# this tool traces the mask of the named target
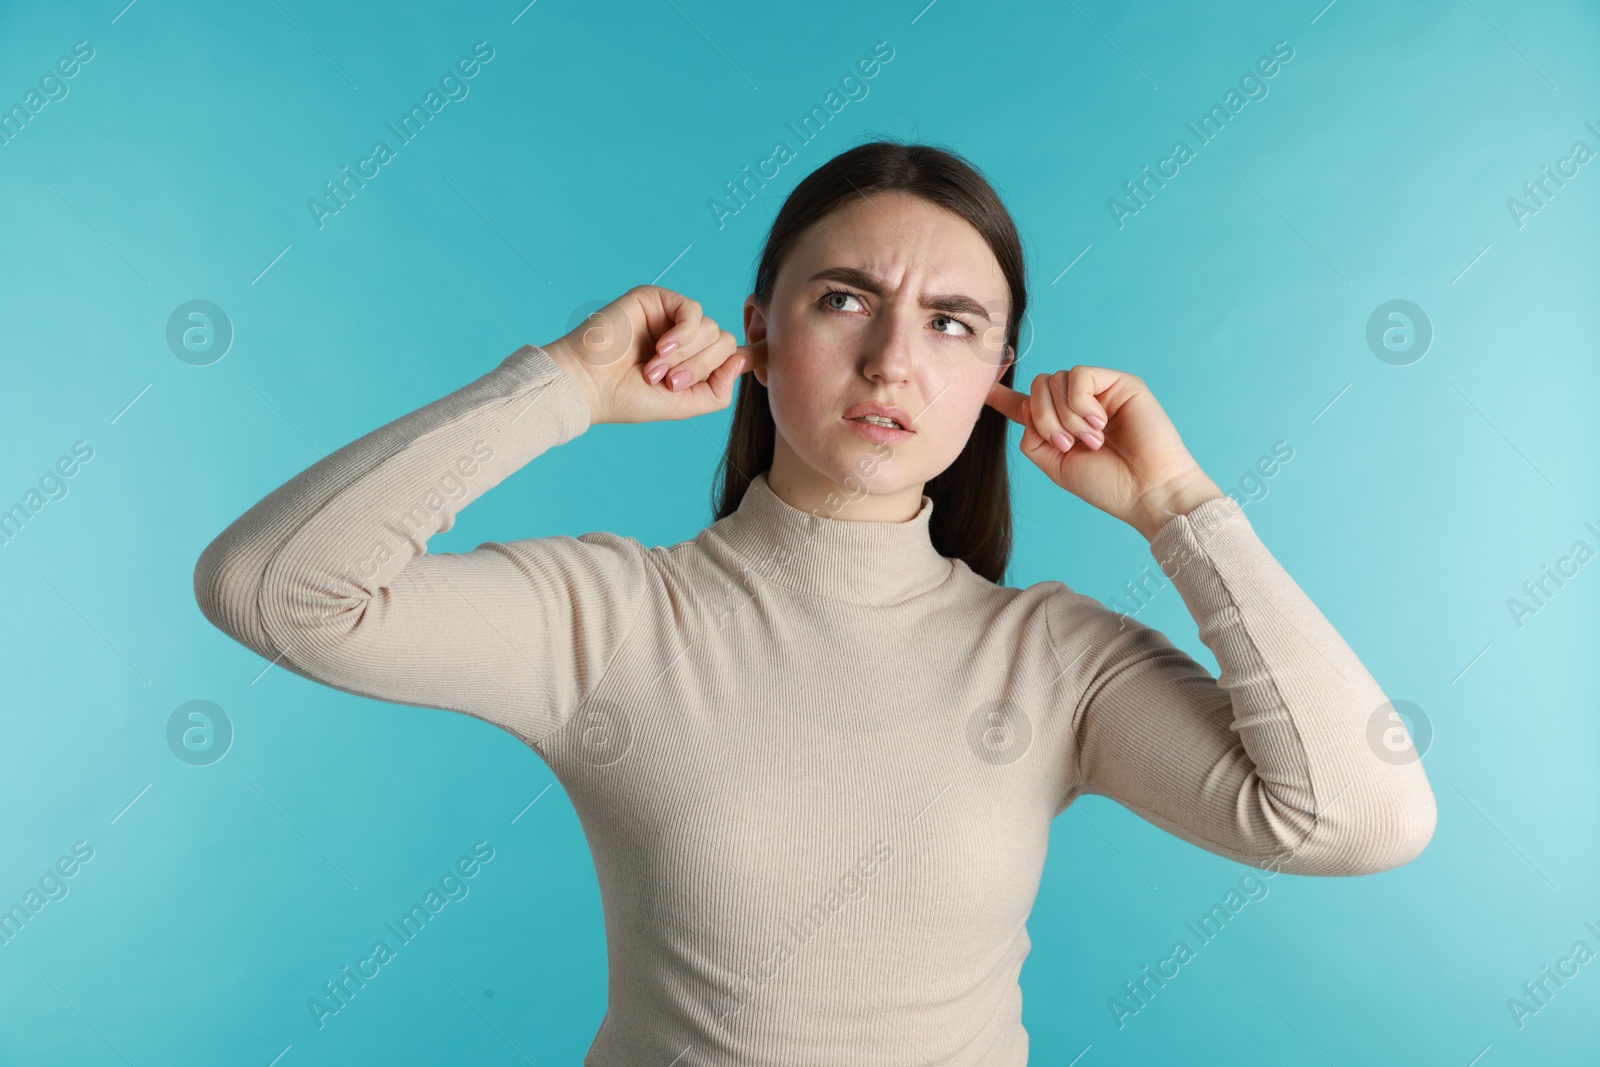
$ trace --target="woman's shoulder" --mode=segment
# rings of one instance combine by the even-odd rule
[[[1131,618],[1059,579],[1045,579],[1023,586],[992,586],[1009,611],[1021,617],[1043,620],[1053,640],[1061,641],[1074,632],[1085,628],[1115,631],[1126,628]],[[974,575],[977,581],[985,580]]]
[[[1046,613],[1060,613],[1066,604],[1081,595],[1062,582],[1050,579],[1023,585],[999,584],[972,570],[965,560],[950,556],[952,567],[950,577],[941,590],[945,607],[965,614],[986,629],[1011,626],[1022,629],[1039,622]]]

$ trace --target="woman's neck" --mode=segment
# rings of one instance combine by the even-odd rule
[[[920,482],[886,491],[876,491],[876,485],[886,481],[887,468],[873,457],[866,468],[877,477],[856,476],[842,483],[806,464],[787,447],[780,436],[776,445],[773,466],[767,474],[768,486],[782,501],[799,510],[843,521],[904,522],[914,519],[921,510],[925,484]]]

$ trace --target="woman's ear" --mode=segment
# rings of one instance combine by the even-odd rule
[[[756,379],[763,387],[767,387],[767,341],[764,338],[751,342],[747,347],[750,352],[753,365],[752,373]]]
[[[1016,360],[1016,351],[1013,345],[1007,344],[1005,347],[1005,358],[997,366],[997,371],[994,382],[998,383],[1005,374],[1008,367],[1012,365]]]
[[[768,359],[767,334],[765,316],[753,293],[746,298],[744,306],[744,323],[745,345],[749,352],[751,365],[748,369],[764,388],[767,384]]]

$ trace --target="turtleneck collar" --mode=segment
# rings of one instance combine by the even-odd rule
[[[932,543],[929,527],[934,501],[924,493],[918,515],[903,522],[830,519],[791,506],[771,489],[766,471],[755,476],[735,512],[708,526],[707,533],[730,547],[751,571],[774,583],[790,589],[858,603],[882,606],[897,603],[928,590],[949,578],[954,561],[939,554]]]

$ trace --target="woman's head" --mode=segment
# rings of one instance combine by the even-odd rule
[[[773,488],[826,516],[848,519],[907,519],[924,492],[936,502],[930,532],[936,548],[998,584],[1010,555],[1010,518],[1005,417],[984,403],[996,381],[1010,386],[1026,299],[1025,269],[1020,242],[1010,216],[988,183],[959,155],[926,145],[874,142],[849,149],[806,177],[788,197],[772,225],[745,308],[744,333],[753,358],[736,402],[716,517],[735,511],[753,476],[766,470]],[[863,404],[901,410],[908,431],[883,442],[848,418]]]

